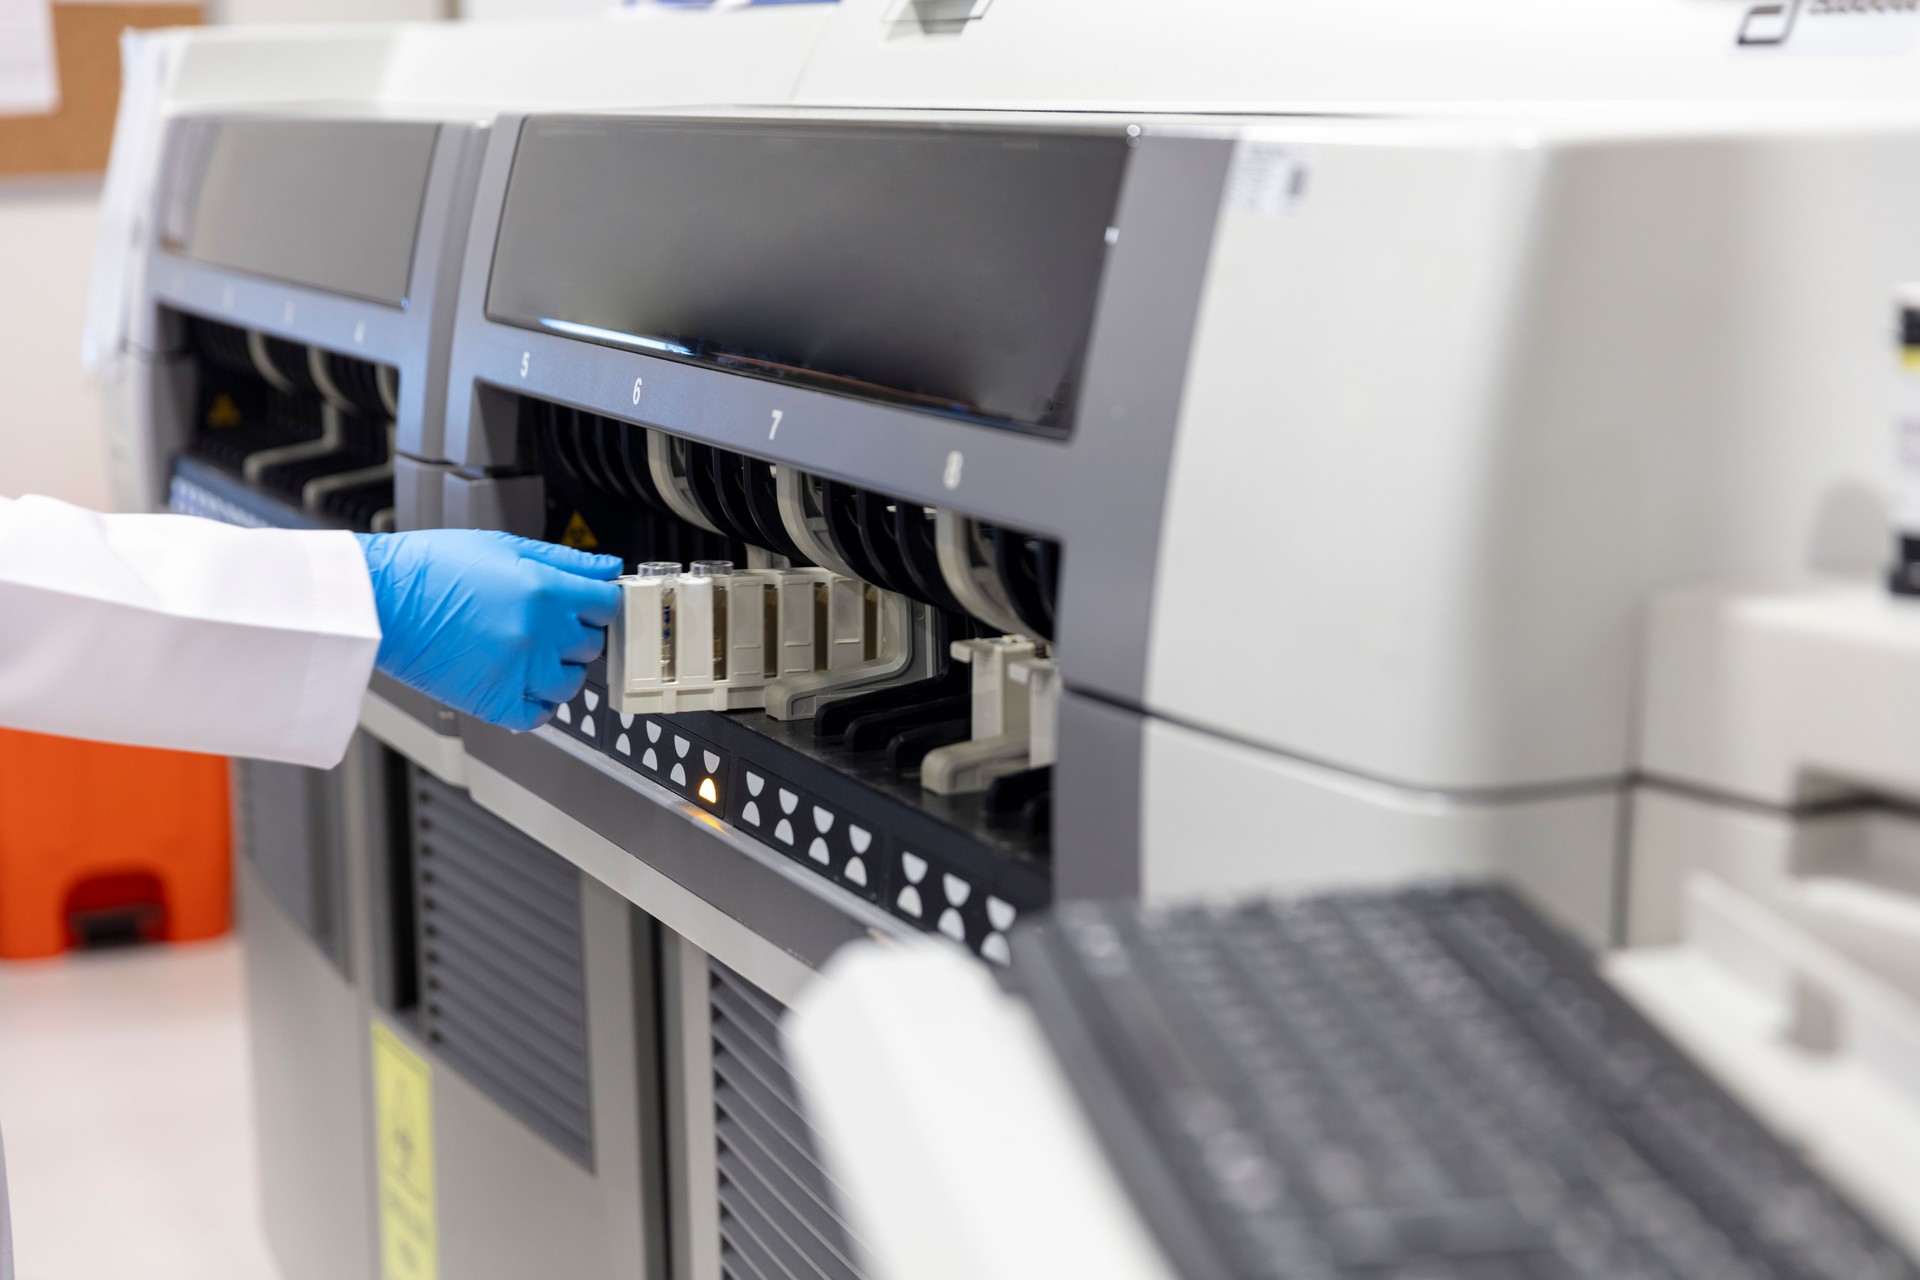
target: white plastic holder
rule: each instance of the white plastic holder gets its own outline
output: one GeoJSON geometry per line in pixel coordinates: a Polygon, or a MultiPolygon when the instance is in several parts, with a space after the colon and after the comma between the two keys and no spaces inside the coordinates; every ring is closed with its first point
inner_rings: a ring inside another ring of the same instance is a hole
{"type": "Polygon", "coordinates": [[[815,596],[827,586],[818,570],[749,570],[718,574],[686,573],[621,577],[622,601],[608,637],[609,702],[622,714],[744,709],[762,706],[766,684],[790,669],[812,670],[821,651],[814,637],[815,596]]]}
{"type": "Polygon", "coordinates": [[[826,665],[810,672],[785,675],[767,686],[764,705],[770,717],[782,720],[808,718],[821,706],[835,700],[932,677],[938,649],[939,623],[932,608],[853,579],[836,579],[836,583],[852,584],[850,590],[830,592],[827,601],[826,665]],[[851,643],[853,617],[864,617],[866,630],[858,647],[851,643]],[[866,644],[865,635],[872,635],[872,645],[866,644]]]}
{"type": "Polygon", "coordinates": [[[1057,663],[1049,657],[1035,656],[1009,664],[1008,676],[1014,683],[1027,686],[1028,748],[1029,767],[1053,765],[1058,757],[1058,709],[1059,675],[1057,663]]]}
{"type": "Polygon", "coordinates": [[[919,678],[931,640],[916,633],[933,625],[925,609],[862,582],[817,567],[629,576],[619,579],[623,601],[608,635],[608,698],[621,714],[766,708],[779,719],[810,715],[821,699],[874,687],[901,678],[919,678]]]}
{"type": "Polygon", "coordinates": [[[990,639],[957,641],[950,646],[953,659],[971,666],[971,739],[933,750],[922,761],[921,783],[936,794],[953,795],[983,790],[996,778],[1053,762],[1057,752],[1057,667],[1034,640],[1017,634],[990,639]]]}

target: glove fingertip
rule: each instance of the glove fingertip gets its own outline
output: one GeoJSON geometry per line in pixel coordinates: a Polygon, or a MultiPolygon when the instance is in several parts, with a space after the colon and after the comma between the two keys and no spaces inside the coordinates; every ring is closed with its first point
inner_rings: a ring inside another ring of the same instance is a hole
{"type": "Polygon", "coordinates": [[[502,714],[496,722],[501,727],[516,733],[530,732],[548,721],[553,713],[553,709],[538,703],[526,702],[511,711],[502,714]]]}
{"type": "Polygon", "coordinates": [[[597,589],[589,588],[577,612],[581,620],[589,626],[604,627],[611,623],[620,610],[622,596],[619,588],[610,582],[596,585],[597,589]]]}
{"type": "Polygon", "coordinates": [[[523,558],[578,576],[600,579],[610,579],[618,576],[624,564],[618,557],[594,553],[564,545],[522,538],[515,538],[516,548],[523,558]]]}
{"type": "Polygon", "coordinates": [[[624,562],[620,557],[602,554],[582,553],[584,563],[581,571],[581,575],[604,581],[610,582],[620,576],[624,568],[624,562]]]}

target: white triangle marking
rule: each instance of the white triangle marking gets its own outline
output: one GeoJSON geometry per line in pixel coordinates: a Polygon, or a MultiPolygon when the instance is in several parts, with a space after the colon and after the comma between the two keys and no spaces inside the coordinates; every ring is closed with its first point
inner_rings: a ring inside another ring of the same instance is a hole
{"type": "Polygon", "coordinates": [[[775,837],[782,842],[790,845],[794,843],[794,834],[790,822],[785,819],[781,819],[776,826],[775,837]]]}
{"type": "Polygon", "coordinates": [[[823,834],[831,830],[835,817],[833,813],[819,806],[814,806],[812,812],[816,829],[823,834]]]}
{"type": "Polygon", "coordinates": [[[865,854],[870,847],[872,840],[871,833],[859,826],[850,824],[849,834],[852,845],[856,853],[865,854]]]}
{"type": "Polygon", "coordinates": [[[644,753],[642,760],[644,767],[649,770],[657,771],[658,767],[658,759],[656,753],[652,748],[648,748],[644,753]]]}
{"type": "Polygon", "coordinates": [[[844,870],[845,878],[852,883],[863,886],[867,885],[868,879],[866,868],[863,860],[858,857],[854,857],[849,860],[844,870]]]}
{"type": "Polygon", "coordinates": [[[827,845],[823,839],[817,836],[811,841],[808,852],[809,856],[815,861],[824,865],[830,865],[831,857],[827,845]]]}
{"type": "Polygon", "coordinates": [[[744,805],[741,815],[742,821],[749,825],[757,827],[761,823],[760,814],[756,802],[751,800],[744,805]]]}
{"type": "Polygon", "coordinates": [[[779,792],[779,802],[783,812],[790,815],[794,813],[798,803],[798,795],[783,788],[779,792]]]}
{"type": "Polygon", "coordinates": [[[631,756],[631,745],[628,737],[624,732],[617,737],[615,747],[618,754],[631,756]]]}
{"type": "Polygon", "coordinates": [[[716,753],[708,752],[703,752],[703,759],[707,773],[714,774],[719,770],[721,759],[716,753]]]}
{"type": "Polygon", "coordinates": [[[670,773],[670,780],[674,783],[680,785],[685,785],[687,781],[687,776],[683,766],[679,763],[675,763],[670,773]]]}

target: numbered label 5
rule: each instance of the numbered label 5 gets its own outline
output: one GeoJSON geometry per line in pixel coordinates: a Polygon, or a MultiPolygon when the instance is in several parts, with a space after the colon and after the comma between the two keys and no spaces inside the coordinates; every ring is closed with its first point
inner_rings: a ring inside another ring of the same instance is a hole
{"type": "Polygon", "coordinates": [[[523,351],[519,363],[519,376],[525,378],[528,374],[530,366],[530,351],[523,351]]]}

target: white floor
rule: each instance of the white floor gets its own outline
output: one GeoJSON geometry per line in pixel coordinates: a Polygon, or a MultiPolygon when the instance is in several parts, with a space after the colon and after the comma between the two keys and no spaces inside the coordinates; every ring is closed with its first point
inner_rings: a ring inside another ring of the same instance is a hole
{"type": "Polygon", "coordinates": [[[5,1134],[20,1280],[275,1280],[258,1222],[239,949],[236,938],[208,944],[111,952],[29,964],[0,961],[0,1131],[5,1134]]]}

